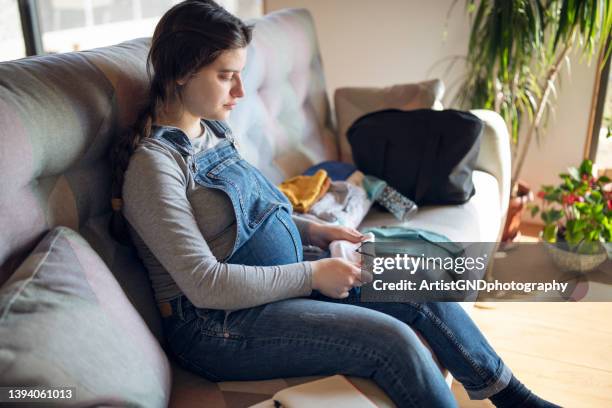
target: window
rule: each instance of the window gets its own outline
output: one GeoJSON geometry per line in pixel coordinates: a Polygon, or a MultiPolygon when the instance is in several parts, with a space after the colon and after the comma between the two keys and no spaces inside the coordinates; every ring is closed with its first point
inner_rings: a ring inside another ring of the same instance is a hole
{"type": "Polygon", "coordinates": [[[596,153],[594,162],[598,164],[602,168],[609,170],[612,170],[612,96],[612,75],[608,75],[606,87],[606,94],[603,113],[602,124],[599,131],[596,153]]]}
{"type": "MultiPolygon", "coordinates": [[[[82,50],[111,45],[135,38],[152,36],[156,24],[164,12],[182,0],[0,0],[0,61],[12,60],[37,53],[56,53],[82,50]],[[25,46],[24,32],[29,45],[25,46]]],[[[229,11],[244,19],[259,17],[263,14],[262,0],[216,0],[229,11]]]]}
{"type": "Polygon", "coordinates": [[[23,37],[19,11],[17,0],[0,0],[0,61],[6,61],[21,58],[26,56],[25,46],[23,37]]]}
{"type": "MultiPolygon", "coordinates": [[[[591,159],[595,164],[599,174],[605,174],[612,178],[612,73],[611,71],[612,59],[609,57],[605,64],[601,63],[606,51],[604,50],[600,55],[597,70],[595,89],[592,105],[593,109],[591,117],[591,132],[585,147],[585,155],[591,159]]],[[[609,40],[606,49],[612,45],[612,40],[609,40]]]]}
{"type": "MultiPolygon", "coordinates": [[[[43,50],[48,53],[75,51],[110,45],[138,37],[150,37],[153,33],[154,28],[163,13],[181,0],[47,0],[38,2],[38,10],[41,26],[43,50]]],[[[262,15],[262,7],[261,0],[222,0],[218,2],[231,12],[236,14],[243,18],[256,17],[262,15]]]]}

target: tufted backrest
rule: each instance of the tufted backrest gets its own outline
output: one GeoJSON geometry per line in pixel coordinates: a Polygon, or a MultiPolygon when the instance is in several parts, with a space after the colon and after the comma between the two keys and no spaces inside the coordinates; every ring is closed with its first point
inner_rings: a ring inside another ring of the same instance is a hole
{"type": "Polygon", "coordinates": [[[256,21],[252,44],[248,50],[248,61],[243,74],[246,96],[237,106],[230,119],[230,123],[239,141],[242,155],[275,183],[279,183],[288,177],[299,174],[311,165],[324,160],[337,160],[338,156],[336,136],[331,124],[330,111],[323,71],[313,20],[308,11],[303,9],[290,9],[276,12],[256,21]]]}
{"type": "Polygon", "coordinates": [[[160,334],[159,318],[155,311],[147,275],[130,248],[120,246],[109,237],[107,229],[110,212],[110,170],[108,153],[113,137],[135,119],[146,90],[145,60],[148,50],[147,40],[137,40],[116,46],[79,53],[72,53],[30,58],[0,64],[0,171],[4,175],[0,180],[0,223],[2,230],[0,237],[0,284],[6,280],[42,236],[54,226],[63,225],[79,231],[99,254],[113,272],[131,300],[156,334],[160,334]]]}
{"type": "Polygon", "coordinates": [[[142,77],[146,47],[142,41],[120,45],[112,49],[29,58],[0,64],[0,170],[3,175],[1,179],[0,216],[2,231],[0,246],[0,264],[4,266],[10,256],[31,246],[41,234],[57,224],[77,229],[90,219],[108,212],[109,170],[107,154],[112,138],[123,117],[126,122],[132,119],[138,92],[130,92],[145,86],[142,77]],[[129,90],[120,88],[130,82],[129,90]]]}
{"type": "MultiPolygon", "coordinates": [[[[0,63],[0,278],[1,285],[46,231],[57,225],[64,225],[79,231],[107,263],[134,303],[145,309],[150,308],[152,300],[146,274],[130,249],[118,245],[108,236],[107,227],[110,211],[110,171],[108,152],[113,138],[134,121],[146,95],[147,79],[145,64],[149,43],[148,39],[138,39],[114,46],[89,51],[45,56],[0,63]]],[[[254,39],[248,51],[248,60],[244,75],[246,97],[232,114],[231,123],[244,156],[275,182],[301,171],[314,162],[337,157],[335,138],[330,126],[330,113],[316,37],[311,17],[306,10],[289,10],[275,13],[255,21],[254,39]]],[[[150,320],[156,320],[152,310],[150,320]]]]}

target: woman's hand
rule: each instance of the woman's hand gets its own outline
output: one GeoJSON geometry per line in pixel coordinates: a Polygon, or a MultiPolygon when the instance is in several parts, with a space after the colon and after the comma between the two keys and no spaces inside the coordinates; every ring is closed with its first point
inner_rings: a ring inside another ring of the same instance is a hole
{"type": "Polygon", "coordinates": [[[310,225],[308,232],[311,244],[323,249],[327,249],[332,241],[339,240],[346,240],[355,243],[362,242],[366,237],[354,228],[342,226],[316,223],[312,222],[310,225]]]}
{"type": "Polygon", "coordinates": [[[361,269],[359,264],[353,263],[341,258],[327,258],[311,262],[312,268],[312,288],[329,297],[340,299],[348,297],[351,288],[361,286],[361,269]]]}

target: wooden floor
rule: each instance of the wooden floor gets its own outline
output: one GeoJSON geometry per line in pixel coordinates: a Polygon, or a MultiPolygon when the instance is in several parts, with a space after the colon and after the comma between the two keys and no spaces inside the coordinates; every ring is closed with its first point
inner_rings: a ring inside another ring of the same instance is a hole
{"type": "MultiPolygon", "coordinates": [[[[490,342],[519,379],[540,396],[565,407],[577,408],[586,407],[612,407],[612,303],[477,303],[472,316],[490,342]]],[[[470,408],[493,407],[488,401],[470,401],[461,384],[453,382],[453,391],[461,407],[470,408]]],[[[525,240],[537,229],[527,228],[524,232],[525,240]]]]}

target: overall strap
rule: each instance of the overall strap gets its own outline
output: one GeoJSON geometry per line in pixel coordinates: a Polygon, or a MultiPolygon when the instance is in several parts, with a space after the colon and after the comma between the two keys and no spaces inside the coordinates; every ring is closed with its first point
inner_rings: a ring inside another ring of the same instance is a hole
{"type": "Polygon", "coordinates": [[[217,137],[222,138],[226,138],[228,134],[232,134],[230,127],[223,121],[210,120],[204,119],[205,124],[210,128],[217,137]]]}
{"type": "Polygon", "coordinates": [[[170,147],[178,151],[181,155],[186,156],[193,154],[193,147],[190,142],[188,138],[183,131],[177,129],[164,127],[155,127],[152,132],[151,137],[153,139],[159,140],[170,147]]]}

